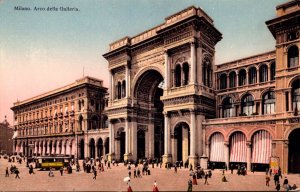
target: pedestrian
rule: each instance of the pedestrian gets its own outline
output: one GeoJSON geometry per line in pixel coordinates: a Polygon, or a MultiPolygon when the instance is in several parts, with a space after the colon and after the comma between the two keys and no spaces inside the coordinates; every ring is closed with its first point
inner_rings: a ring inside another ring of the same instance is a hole
{"type": "Polygon", "coordinates": [[[5,177],[9,177],[9,171],[7,166],[6,169],[5,174],[6,172],[5,177]]]}
{"type": "Polygon", "coordinates": [[[190,192],[192,192],[192,181],[189,177],[188,183],[188,187],[187,191],[190,192]]]}
{"type": "Polygon", "coordinates": [[[16,178],[20,179],[19,174],[20,173],[18,169],[16,168],[15,172],[14,172],[16,175],[15,179],[16,178]]]}
{"type": "Polygon", "coordinates": [[[140,169],[138,167],[137,171],[137,175],[138,177],[142,177],[140,173],[140,169]]]}
{"type": "Polygon", "coordinates": [[[127,183],[128,187],[127,188],[127,192],[133,192],[130,184],[130,179],[127,183]]]}
{"type": "Polygon", "coordinates": [[[128,175],[130,179],[131,177],[131,171],[129,169],[128,175]]]}
{"type": "MultiPolygon", "coordinates": [[[[276,173],[274,176],[274,181],[276,187],[278,183],[279,185],[279,175],[276,173]]],[[[271,175],[270,174],[270,176],[271,176],[271,175]]]]}
{"type": "Polygon", "coordinates": [[[54,177],[54,174],[51,167],[50,168],[48,175],[50,177],[54,177]]]}
{"type": "Polygon", "coordinates": [[[137,172],[135,168],[134,171],[134,178],[137,178],[137,172]]]}
{"type": "Polygon", "coordinates": [[[278,173],[279,177],[283,178],[282,177],[282,172],[280,167],[279,166],[278,173]]]}
{"type": "Polygon", "coordinates": [[[174,170],[176,174],[177,172],[177,165],[175,163],[174,170]]]}
{"type": "Polygon", "coordinates": [[[155,181],[154,180],[153,188],[153,192],[159,192],[159,190],[157,186],[157,182],[155,181]]]}
{"type": "Polygon", "coordinates": [[[208,180],[208,173],[206,173],[204,177],[205,179],[204,185],[205,184],[209,185],[208,180]]]}
{"type": "Polygon", "coordinates": [[[233,173],[234,167],[232,163],[230,167],[231,173],[232,175],[233,173]]]}
{"type": "Polygon", "coordinates": [[[193,179],[193,183],[192,181],[193,185],[197,185],[197,183],[196,174],[194,173],[192,177],[193,179]]]}
{"type": "Polygon", "coordinates": [[[108,164],[107,170],[108,168],[111,169],[110,165],[110,161],[109,160],[107,164],[108,164]]]}
{"type": "Polygon", "coordinates": [[[267,173],[266,178],[266,186],[269,186],[270,178],[270,177],[267,173]]]}
{"type": "Polygon", "coordinates": [[[272,169],[270,169],[269,172],[270,176],[272,176],[272,169]]]}
{"type": "Polygon", "coordinates": [[[278,182],[275,189],[278,191],[280,191],[280,184],[278,182]]]}
{"type": "Polygon", "coordinates": [[[288,180],[286,176],[283,183],[283,188],[284,188],[287,190],[285,191],[289,191],[290,187],[288,183],[288,180]]]}
{"type": "Polygon", "coordinates": [[[97,174],[97,170],[95,168],[93,172],[94,174],[93,180],[94,178],[96,181],[97,174]]]}
{"type": "Polygon", "coordinates": [[[60,170],[61,176],[63,176],[63,167],[61,167],[60,170]]]}

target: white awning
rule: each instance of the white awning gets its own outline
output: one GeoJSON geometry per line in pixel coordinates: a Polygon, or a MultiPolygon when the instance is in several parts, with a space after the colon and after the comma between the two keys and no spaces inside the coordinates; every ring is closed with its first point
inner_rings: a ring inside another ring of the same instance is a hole
{"type": "Polygon", "coordinates": [[[12,138],[13,139],[14,139],[18,136],[18,132],[16,131],[15,130],[12,138]]]}

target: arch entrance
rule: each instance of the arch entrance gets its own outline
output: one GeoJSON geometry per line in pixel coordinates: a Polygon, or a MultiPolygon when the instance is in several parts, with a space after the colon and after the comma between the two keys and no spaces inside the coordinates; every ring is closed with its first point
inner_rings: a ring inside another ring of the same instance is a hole
{"type": "Polygon", "coordinates": [[[177,161],[182,161],[184,162],[188,160],[188,156],[190,155],[190,131],[189,126],[187,123],[181,122],[183,123],[179,123],[175,126],[174,133],[175,143],[174,148],[175,146],[175,152],[174,156],[177,161]]]}
{"type": "MultiPolygon", "coordinates": [[[[160,98],[163,94],[163,85],[164,87],[163,77],[158,71],[151,69],[146,71],[140,76],[136,82],[134,92],[134,96],[137,102],[136,108],[137,106],[137,126],[136,133],[134,133],[133,138],[136,137],[136,151],[137,159],[146,157],[149,158],[160,158],[164,153],[164,118],[163,111],[164,105],[160,98]]],[[[135,151],[135,149],[132,150],[135,151]]]]}
{"type": "Polygon", "coordinates": [[[300,137],[300,128],[299,128],[292,131],[289,136],[289,148],[288,163],[289,161],[288,168],[288,172],[291,173],[300,173],[300,141],[299,143],[300,137]]]}

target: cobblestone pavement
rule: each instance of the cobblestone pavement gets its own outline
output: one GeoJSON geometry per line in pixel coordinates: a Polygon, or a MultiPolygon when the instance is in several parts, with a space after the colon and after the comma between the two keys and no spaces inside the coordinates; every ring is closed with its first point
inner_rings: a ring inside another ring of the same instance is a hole
{"type": "MultiPolygon", "coordinates": [[[[128,171],[124,165],[112,166],[112,168],[100,173],[99,172],[96,180],[93,179],[93,173],[88,174],[82,171],[69,174],[60,175],[59,171],[54,171],[55,177],[48,177],[48,171],[40,171],[35,168],[35,175],[29,175],[28,170],[25,166],[25,163],[20,165],[16,164],[20,171],[20,179],[15,179],[15,174],[5,177],[5,167],[12,165],[2,158],[0,161],[0,191],[127,191],[127,184],[122,180],[128,175],[128,171]]],[[[270,187],[265,186],[265,177],[264,173],[250,173],[245,176],[239,176],[235,173],[230,175],[230,171],[225,172],[228,182],[221,182],[222,174],[222,170],[214,170],[212,177],[208,181],[210,185],[204,185],[204,179],[198,179],[198,185],[193,185],[193,191],[276,191],[275,188],[274,182],[271,178],[270,187]]],[[[150,167],[151,175],[145,175],[140,178],[131,178],[131,184],[133,191],[152,191],[153,184],[156,179],[160,191],[187,191],[187,182],[189,178],[187,169],[178,169],[178,173],[175,173],[174,170],[168,170],[154,167],[154,169],[150,167]]],[[[295,184],[300,187],[300,174],[293,174],[291,175],[287,175],[290,184],[295,184]]],[[[282,185],[283,180],[282,178],[281,183],[282,185]]]]}

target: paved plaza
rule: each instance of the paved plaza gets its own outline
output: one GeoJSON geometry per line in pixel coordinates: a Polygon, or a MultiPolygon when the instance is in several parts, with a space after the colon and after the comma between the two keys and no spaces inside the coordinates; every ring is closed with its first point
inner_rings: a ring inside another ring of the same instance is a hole
{"type": "MultiPolygon", "coordinates": [[[[39,171],[37,168],[34,175],[29,175],[28,170],[23,162],[21,165],[16,164],[20,171],[20,179],[15,179],[15,174],[5,177],[5,167],[12,165],[2,158],[1,157],[0,162],[1,177],[0,182],[0,190],[3,191],[127,191],[127,185],[123,180],[128,174],[128,170],[123,164],[119,164],[119,166],[112,166],[112,168],[100,173],[98,172],[97,180],[93,180],[93,173],[85,173],[82,171],[69,174],[60,175],[59,171],[54,171],[55,177],[48,177],[48,171],[39,171]]],[[[265,177],[264,173],[250,173],[245,176],[238,176],[235,170],[233,175],[228,170],[225,174],[227,178],[228,182],[221,182],[222,174],[222,170],[214,170],[212,177],[208,181],[210,185],[204,185],[204,179],[197,179],[198,185],[193,185],[193,191],[276,191],[272,177],[269,188],[265,186],[265,177]]],[[[142,178],[131,178],[131,184],[133,191],[152,191],[153,184],[156,179],[160,191],[187,191],[187,182],[189,178],[188,169],[178,169],[177,175],[174,171],[174,169],[170,170],[155,167],[154,169],[150,167],[151,175],[143,175],[142,178]]],[[[295,184],[300,187],[300,177],[297,173],[292,175],[287,175],[290,184],[295,184]]],[[[140,164],[139,169],[143,168],[140,164]]],[[[282,187],[280,191],[284,191],[282,187]]],[[[281,180],[282,185],[283,180],[281,180]]]]}

